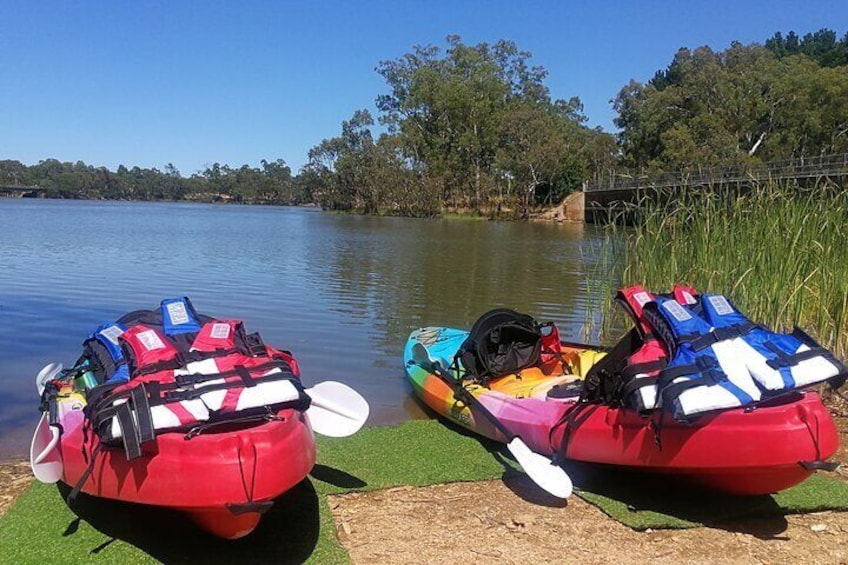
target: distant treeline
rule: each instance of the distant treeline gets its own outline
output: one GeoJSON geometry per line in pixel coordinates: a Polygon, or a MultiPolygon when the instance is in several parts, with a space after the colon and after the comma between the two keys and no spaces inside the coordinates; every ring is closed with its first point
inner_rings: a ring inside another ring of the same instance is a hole
{"type": "Polygon", "coordinates": [[[62,163],[55,159],[48,159],[29,167],[12,160],[0,161],[0,186],[36,186],[47,190],[46,196],[76,196],[89,199],[136,200],[194,200],[198,201],[276,204],[300,204],[312,202],[312,198],[303,193],[292,176],[290,167],[281,159],[273,162],[261,161],[262,168],[253,168],[246,165],[236,169],[216,163],[201,173],[184,178],[171,163],[163,170],[134,167],[129,169],[122,165],[114,173],[103,167],[93,167],[81,161],[74,163],[62,163]]]}
{"type": "Polygon", "coordinates": [[[734,44],[720,53],[705,47],[679,50],[669,65],[644,84],[634,81],[622,88],[613,101],[619,133],[615,135],[587,127],[580,98],[552,99],[545,83],[548,72],[511,41],[465,45],[458,36],[448,36],[445,47],[419,45],[399,58],[380,62],[375,70],[385,79],[388,91],[375,99],[379,117],[360,109],[342,124],[339,136],[323,140],[309,151],[307,163],[295,177],[282,159],[254,168],[246,166],[236,169],[218,164],[184,179],[171,164],[163,170],[119,167],[117,171],[49,159],[29,168],[15,161],[0,161],[0,185],[35,185],[88,198],[229,201],[249,203],[318,204],[328,209],[375,214],[430,216],[452,211],[500,215],[525,215],[535,208],[560,202],[567,193],[614,176],[753,164],[796,157],[848,152],[848,33],[838,40],[835,32],[825,29],[804,36],[777,33],[763,44],[734,44]]]}

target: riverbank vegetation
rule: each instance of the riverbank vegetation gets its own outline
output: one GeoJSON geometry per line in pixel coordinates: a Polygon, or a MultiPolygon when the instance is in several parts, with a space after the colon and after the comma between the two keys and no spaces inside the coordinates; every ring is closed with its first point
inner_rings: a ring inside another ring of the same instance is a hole
{"type": "Polygon", "coordinates": [[[295,176],[283,159],[261,162],[261,167],[214,164],[184,177],[169,163],[163,170],[121,166],[116,170],[48,159],[30,167],[12,160],[0,161],[0,187],[40,187],[39,195],[142,200],[187,200],[285,204],[318,204],[326,209],[371,214],[430,216],[453,213],[501,217],[525,217],[534,209],[558,203],[570,192],[623,177],[756,164],[770,161],[848,152],[848,34],[839,39],[834,31],[824,29],[802,36],[777,33],[762,44],[733,44],[722,52],[706,47],[682,49],[646,83],[631,81],[614,96],[616,135],[589,126],[579,97],[553,98],[545,82],[549,73],[511,40],[467,45],[457,36],[448,36],[444,46],[417,46],[400,57],[379,62],[375,70],[385,81],[386,91],[376,94],[376,117],[367,109],[359,109],[340,125],[340,135],[322,140],[309,151],[307,163],[295,176]]]}
{"type": "MultiPolygon", "coordinates": [[[[783,183],[756,184],[739,192],[708,188],[683,190],[685,196],[652,198],[641,201],[637,220],[632,228],[623,228],[619,221],[608,224],[605,251],[608,260],[610,286],[640,284],[657,291],[667,291],[676,283],[687,283],[702,291],[727,294],[750,319],[781,331],[789,331],[795,323],[843,359],[848,358],[848,262],[845,257],[845,243],[848,239],[848,191],[823,183],[809,188],[783,183]]],[[[607,324],[612,323],[615,317],[606,315],[607,324]]]]}
{"type": "Polygon", "coordinates": [[[49,159],[29,167],[12,160],[0,161],[0,185],[15,193],[14,187],[21,187],[19,192],[26,193],[28,187],[44,188],[37,195],[49,197],[147,201],[154,200],[225,202],[273,204],[305,204],[310,202],[300,191],[288,165],[281,159],[271,162],[261,160],[261,168],[245,166],[235,169],[217,163],[186,178],[170,163],[161,171],[155,168],[126,167],[122,165],[114,172],[102,167],[95,167],[80,161],[72,163],[49,159]]]}

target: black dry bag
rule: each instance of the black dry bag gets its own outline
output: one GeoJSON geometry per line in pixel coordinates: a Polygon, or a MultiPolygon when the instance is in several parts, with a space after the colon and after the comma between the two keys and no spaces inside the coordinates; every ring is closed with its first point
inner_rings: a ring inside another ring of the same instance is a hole
{"type": "Polygon", "coordinates": [[[541,348],[541,335],[536,322],[533,317],[504,308],[498,308],[483,314],[474,324],[469,335],[461,346],[455,358],[465,369],[468,375],[481,382],[513,373],[536,364],[539,360],[541,348]]]}

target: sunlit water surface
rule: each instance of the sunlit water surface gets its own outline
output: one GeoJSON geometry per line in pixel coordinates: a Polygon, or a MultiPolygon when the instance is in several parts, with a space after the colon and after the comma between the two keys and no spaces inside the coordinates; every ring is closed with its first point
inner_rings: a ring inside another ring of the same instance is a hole
{"type": "Polygon", "coordinates": [[[408,332],[423,325],[470,326],[480,314],[493,307],[507,306],[559,324],[563,339],[581,339],[586,317],[587,302],[596,272],[600,234],[582,225],[361,217],[323,213],[315,209],[224,205],[0,199],[0,383],[0,459],[23,456],[39,414],[33,377],[43,365],[55,360],[70,364],[78,357],[82,341],[95,326],[131,310],[157,307],[162,297],[189,296],[197,309],[212,316],[243,319],[248,331],[259,331],[266,342],[292,351],[300,363],[306,387],[326,379],[340,380],[356,388],[372,405],[368,426],[394,424],[412,418],[429,417],[412,397],[404,378],[401,355],[408,332]]]}

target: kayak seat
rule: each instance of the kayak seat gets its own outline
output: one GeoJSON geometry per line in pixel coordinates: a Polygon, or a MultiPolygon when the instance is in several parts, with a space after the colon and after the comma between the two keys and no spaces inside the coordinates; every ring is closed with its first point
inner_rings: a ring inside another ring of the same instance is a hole
{"type": "Polygon", "coordinates": [[[544,400],[548,399],[561,400],[577,396],[579,396],[582,385],[582,381],[578,380],[576,376],[572,375],[566,375],[558,377],[545,379],[545,381],[535,386],[530,393],[530,397],[544,400]]]}

